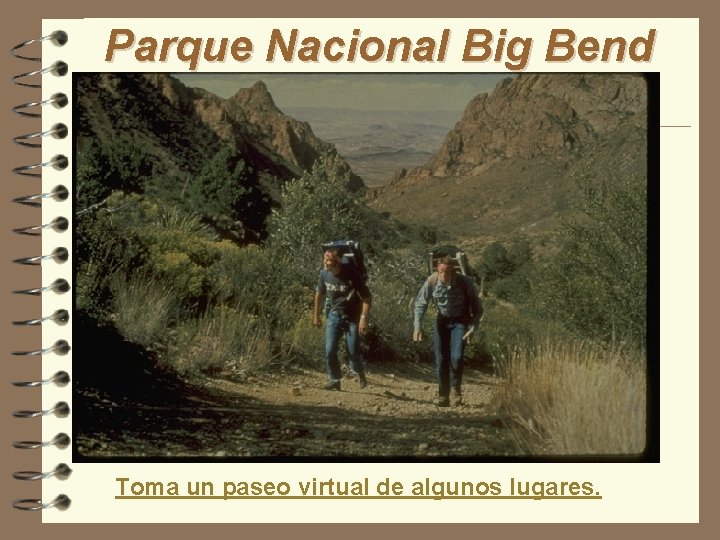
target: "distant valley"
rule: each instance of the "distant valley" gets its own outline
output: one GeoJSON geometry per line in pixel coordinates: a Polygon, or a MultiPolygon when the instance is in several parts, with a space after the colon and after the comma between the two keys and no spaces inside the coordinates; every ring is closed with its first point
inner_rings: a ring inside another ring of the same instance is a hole
{"type": "Polygon", "coordinates": [[[398,170],[424,165],[441,146],[446,135],[460,118],[460,113],[456,111],[427,111],[421,112],[339,109],[308,107],[295,107],[284,110],[287,114],[299,120],[308,122],[317,137],[334,145],[339,153],[347,162],[355,173],[362,178],[367,186],[372,187],[387,184],[398,170]]]}

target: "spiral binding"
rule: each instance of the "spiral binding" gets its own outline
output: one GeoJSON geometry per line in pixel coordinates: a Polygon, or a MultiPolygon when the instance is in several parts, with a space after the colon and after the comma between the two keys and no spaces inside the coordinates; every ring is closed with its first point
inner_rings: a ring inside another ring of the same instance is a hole
{"type": "MultiPolygon", "coordinates": [[[[43,75],[51,75],[61,77],[68,73],[69,67],[65,62],[57,61],[48,66],[24,72],[12,77],[13,83],[21,87],[42,88],[43,75]]],[[[21,147],[34,149],[41,148],[43,138],[65,139],[69,134],[68,126],[58,122],[48,130],[31,132],[14,137],[14,142],[21,147]]],[[[60,48],[68,42],[68,35],[63,31],[57,31],[41,38],[28,40],[13,47],[10,52],[13,57],[22,61],[42,63],[42,56],[33,56],[24,51],[33,45],[48,41],[60,48]]],[[[13,112],[25,118],[41,118],[43,107],[50,106],[60,110],[69,104],[69,98],[63,93],[55,93],[49,99],[24,103],[13,107],[13,112]]],[[[31,498],[16,499],[11,503],[15,509],[29,511],[52,509],[67,510],[72,502],[67,495],[59,494],[49,502],[31,498]]],[[[13,174],[30,178],[42,178],[42,170],[49,167],[58,170],[66,169],[70,164],[66,156],[58,154],[52,157],[49,161],[18,166],[12,169],[13,174]]],[[[65,201],[70,196],[66,186],[58,185],[49,192],[27,195],[14,199],[15,203],[32,207],[41,207],[44,200],[65,201]]],[[[53,478],[65,481],[73,472],[67,464],[61,462],[51,472],[17,471],[12,476],[19,481],[40,481],[53,478]]],[[[46,224],[34,225],[12,229],[14,233],[29,236],[41,236],[43,232],[50,230],[61,233],[69,229],[69,219],[59,216],[46,224]]],[[[40,265],[46,262],[61,264],[69,259],[68,248],[59,247],[47,254],[17,258],[12,262],[23,265],[40,265]]],[[[15,410],[12,415],[17,418],[32,418],[53,415],[62,419],[70,415],[70,406],[63,400],[48,409],[34,410],[15,410]]],[[[70,446],[70,437],[64,433],[60,433],[48,441],[15,441],[12,446],[21,450],[41,449],[52,445],[61,450],[70,446]]],[[[39,326],[48,323],[64,325],[70,321],[70,313],[64,309],[57,309],[52,314],[33,319],[13,321],[14,325],[22,327],[39,326]]],[[[70,284],[64,279],[57,279],[50,284],[36,288],[14,290],[13,294],[36,296],[46,293],[65,294],[70,290],[70,284]]],[[[52,384],[63,387],[70,383],[70,375],[64,371],[58,371],[51,378],[35,381],[20,381],[12,383],[18,388],[35,388],[52,384]]],[[[13,352],[14,356],[33,357],[54,354],[59,356],[66,355],[70,350],[69,342],[59,339],[50,347],[38,350],[13,352]]]]}
{"type": "Polygon", "coordinates": [[[54,125],[50,130],[31,133],[14,137],[14,142],[19,145],[34,148],[39,148],[42,146],[41,142],[35,142],[31,139],[46,137],[47,136],[51,136],[58,139],[63,139],[67,137],[68,133],[68,127],[64,124],[60,123],[54,125]]]}
{"type": "Polygon", "coordinates": [[[70,290],[70,285],[65,279],[59,278],[47,286],[38,288],[31,289],[17,290],[13,291],[14,294],[22,294],[36,296],[40,295],[45,292],[55,292],[59,294],[64,294],[70,290]]]}
{"type": "Polygon", "coordinates": [[[64,433],[59,433],[49,441],[16,441],[13,443],[13,447],[18,449],[29,450],[54,446],[60,449],[64,449],[68,447],[70,443],[70,437],[64,433]]]}

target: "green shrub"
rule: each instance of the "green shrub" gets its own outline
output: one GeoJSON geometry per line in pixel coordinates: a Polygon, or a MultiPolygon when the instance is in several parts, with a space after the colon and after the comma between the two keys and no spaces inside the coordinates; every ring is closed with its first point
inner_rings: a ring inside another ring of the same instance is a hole
{"type": "Polygon", "coordinates": [[[261,189],[257,172],[248,165],[236,149],[227,146],[221,148],[218,152],[188,184],[188,196],[183,205],[198,213],[221,230],[232,233],[237,240],[256,241],[265,235],[265,221],[270,212],[271,200],[261,189]]]}
{"type": "Polygon", "coordinates": [[[373,304],[371,314],[371,326],[366,341],[368,348],[368,357],[370,361],[384,362],[389,361],[416,361],[420,359],[427,359],[430,353],[428,347],[421,347],[412,342],[414,307],[414,300],[426,276],[424,255],[413,250],[403,249],[402,250],[388,251],[378,258],[373,266],[371,289],[373,293],[373,304]]]}
{"type": "Polygon", "coordinates": [[[492,363],[498,374],[503,374],[507,360],[518,350],[531,349],[545,341],[548,335],[557,336],[558,339],[569,336],[560,325],[551,321],[538,320],[521,307],[496,298],[485,298],[483,302],[484,308],[484,317],[478,329],[476,337],[467,348],[466,353],[469,363],[478,362],[483,364],[492,363]]]}
{"type": "Polygon", "coordinates": [[[533,260],[533,253],[529,242],[525,239],[516,239],[506,247],[502,242],[493,242],[483,252],[479,271],[483,281],[485,291],[502,299],[518,303],[525,303],[529,298],[532,282],[535,277],[535,268],[533,260]]]}
{"type": "Polygon", "coordinates": [[[646,309],[647,291],[647,183],[645,178],[622,178],[610,177],[594,184],[587,182],[585,186],[584,216],[565,224],[563,235],[566,239],[559,253],[543,271],[533,296],[536,312],[545,316],[554,317],[580,336],[608,342],[626,340],[642,348],[645,344],[647,319],[646,309]]]}
{"type": "Polygon", "coordinates": [[[313,284],[321,261],[320,244],[329,240],[346,239],[357,239],[362,230],[362,222],[359,207],[352,195],[347,189],[348,177],[332,176],[326,172],[331,168],[325,163],[327,158],[321,158],[312,169],[301,177],[284,185],[281,194],[282,208],[274,210],[269,220],[270,246],[277,256],[278,263],[294,274],[292,280],[309,285],[313,284]]]}

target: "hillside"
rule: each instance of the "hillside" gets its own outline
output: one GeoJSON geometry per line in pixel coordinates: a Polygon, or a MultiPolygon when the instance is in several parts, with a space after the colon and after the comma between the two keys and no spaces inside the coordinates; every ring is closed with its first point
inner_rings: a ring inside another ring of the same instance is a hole
{"type": "Polygon", "coordinates": [[[639,75],[611,74],[528,74],[504,81],[490,94],[479,94],[468,104],[462,117],[446,137],[440,148],[423,166],[398,170],[390,184],[370,191],[369,205],[402,221],[433,224],[439,228],[443,238],[464,240],[467,245],[480,247],[494,240],[506,240],[519,234],[546,240],[552,236],[559,222],[575,205],[581,193],[579,182],[612,174],[644,177],[647,169],[647,123],[648,89],[645,79],[639,75]]]}
{"type": "MultiPolygon", "coordinates": [[[[194,185],[203,174],[207,177],[213,169],[234,168],[239,163],[243,174],[235,180],[245,186],[224,186],[251,193],[254,214],[251,223],[240,216],[241,226],[252,237],[264,236],[264,222],[272,206],[279,204],[280,186],[312,168],[314,162],[322,158],[330,174],[347,178],[347,188],[358,191],[364,187],[363,182],[338,155],[334,147],[314,136],[309,125],[285,115],[276,107],[264,84],[260,82],[248,89],[241,89],[227,101],[201,89],[191,89],[166,74],[103,74],[79,75],[76,95],[78,159],[81,163],[80,177],[106,178],[98,185],[87,187],[80,182],[79,197],[80,209],[96,204],[112,189],[148,194],[159,200],[192,210],[203,206],[190,198],[194,185]]],[[[203,191],[206,197],[218,197],[219,193],[208,193],[208,187],[196,187],[195,191],[203,191]]],[[[215,224],[227,216],[206,216],[215,224]]]]}

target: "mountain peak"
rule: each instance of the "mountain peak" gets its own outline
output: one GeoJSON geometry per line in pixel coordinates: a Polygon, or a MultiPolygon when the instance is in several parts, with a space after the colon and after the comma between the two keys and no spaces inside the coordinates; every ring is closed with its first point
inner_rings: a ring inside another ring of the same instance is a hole
{"type": "Polygon", "coordinates": [[[253,84],[250,88],[240,88],[229,100],[244,108],[249,108],[269,112],[280,112],[275,104],[271,95],[265,83],[261,79],[253,84]]]}

